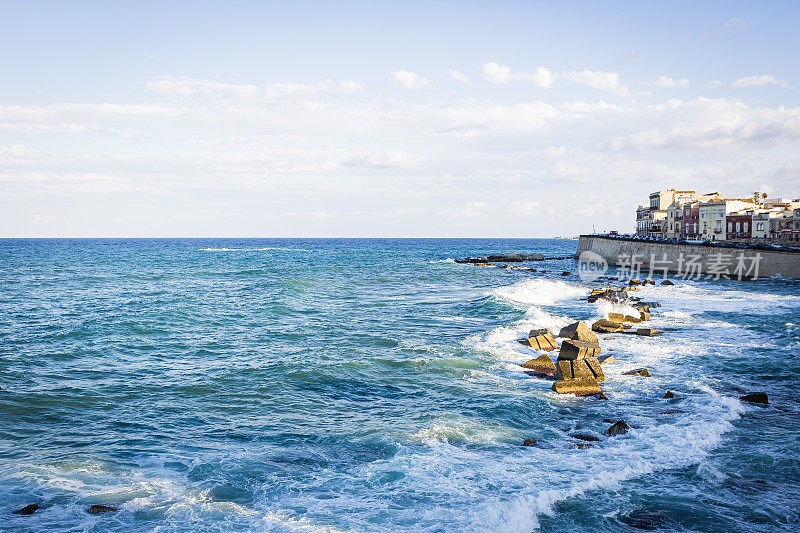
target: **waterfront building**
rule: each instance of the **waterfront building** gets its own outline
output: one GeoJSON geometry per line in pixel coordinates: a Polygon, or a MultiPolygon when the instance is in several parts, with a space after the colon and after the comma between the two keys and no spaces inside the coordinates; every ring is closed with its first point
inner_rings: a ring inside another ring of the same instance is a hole
{"type": "Polygon", "coordinates": [[[700,235],[702,239],[713,241],[722,241],[726,240],[726,231],[727,215],[735,211],[740,211],[754,206],[752,199],[724,199],[720,200],[705,202],[701,202],[699,206],[699,213],[700,235]]]}

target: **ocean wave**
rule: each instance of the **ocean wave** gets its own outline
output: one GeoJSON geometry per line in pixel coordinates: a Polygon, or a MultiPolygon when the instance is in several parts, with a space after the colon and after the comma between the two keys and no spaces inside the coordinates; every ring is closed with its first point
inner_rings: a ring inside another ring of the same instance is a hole
{"type": "Polygon", "coordinates": [[[247,251],[292,251],[309,252],[313,252],[314,250],[295,248],[273,247],[265,247],[261,248],[202,248],[197,251],[220,252],[247,251]]]}
{"type": "Polygon", "coordinates": [[[586,289],[560,280],[536,279],[522,282],[496,289],[493,294],[497,297],[510,301],[534,305],[552,305],[558,302],[586,295],[586,289]]]}

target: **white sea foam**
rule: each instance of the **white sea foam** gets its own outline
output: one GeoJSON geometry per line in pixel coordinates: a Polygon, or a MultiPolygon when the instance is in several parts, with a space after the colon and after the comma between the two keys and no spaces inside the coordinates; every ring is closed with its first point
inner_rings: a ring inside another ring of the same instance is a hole
{"type": "Polygon", "coordinates": [[[447,259],[436,260],[432,260],[428,262],[432,264],[439,263],[455,263],[455,259],[451,258],[445,258],[447,259]]]}
{"type": "Polygon", "coordinates": [[[538,305],[552,305],[558,302],[579,297],[586,294],[586,289],[558,280],[536,279],[522,282],[509,286],[499,288],[494,291],[495,296],[511,301],[525,304],[538,305]]]}

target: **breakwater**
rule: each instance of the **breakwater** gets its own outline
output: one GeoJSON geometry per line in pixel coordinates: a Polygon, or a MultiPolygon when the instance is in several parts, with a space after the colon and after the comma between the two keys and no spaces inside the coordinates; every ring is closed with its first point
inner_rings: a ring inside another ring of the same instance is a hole
{"type": "Polygon", "coordinates": [[[741,278],[763,278],[776,276],[800,279],[800,252],[785,250],[768,250],[753,248],[741,248],[699,244],[644,241],[619,237],[592,235],[580,235],[575,257],[579,258],[583,252],[592,252],[603,258],[610,266],[637,269],[644,271],[667,271],[674,274],[683,275],[703,274],[734,279],[741,278]]]}

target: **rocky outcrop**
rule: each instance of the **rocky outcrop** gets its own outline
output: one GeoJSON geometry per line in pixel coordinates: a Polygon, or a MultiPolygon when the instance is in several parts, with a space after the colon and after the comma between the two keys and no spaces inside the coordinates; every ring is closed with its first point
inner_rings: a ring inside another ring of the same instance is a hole
{"type": "Polygon", "coordinates": [[[87,509],[87,513],[92,514],[99,514],[118,511],[118,508],[116,508],[104,505],[94,504],[87,509]]]}
{"type": "Polygon", "coordinates": [[[649,369],[645,368],[638,368],[640,369],[636,369],[624,372],[621,374],[624,375],[635,376],[650,377],[649,369]]]}
{"type": "Polygon", "coordinates": [[[674,394],[672,391],[668,390],[663,397],[665,399],[669,399],[674,398],[675,395],[674,394]]]}
{"type": "Polygon", "coordinates": [[[639,323],[643,320],[640,316],[626,315],[623,318],[623,322],[635,323],[639,323]]]}
{"type": "Polygon", "coordinates": [[[596,334],[584,323],[579,321],[580,322],[575,322],[566,326],[561,329],[558,336],[564,338],[575,340],[580,340],[589,342],[599,346],[599,340],[596,334]]]}
{"type": "Polygon", "coordinates": [[[559,360],[564,359],[572,360],[576,359],[580,359],[588,357],[596,357],[600,354],[601,350],[598,345],[588,341],[568,339],[562,342],[558,358],[559,360]]]}
{"type": "Polygon", "coordinates": [[[638,335],[643,336],[654,336],[659,335],[663,333],[662,331],[649,328],[639,328],[634,332],[638,335]]]}
{"type": "Polygon", "coordinates": [[[616,436],[621,435],[627,433],[630,428],[629,427],[624,420],[619,420],[608,428],[605,433],[610,436],[616,436]]]}
{"type": "Polygon", "coordinates": [[[602,393],[600,387],[597,381],[591,378],[583,378],[581,379],[562,380],[553,383],[552,390],[560,394],[573,394],[577,396],[588,396],[602,393]]]}
{"type": "Polygon", "coordinates": [[[641,281],[638,279],[634,278],[629,281],[629,286],[634,287],[632,286],[637,286],[641,285],[641,281]]]}
{"type": "Polygon", "coordinates": [[[596,332],[605,333],[613,333],[622,331],[623,327],[621,323],[613,322],[609,320],[605,319],[600,319],[593,323],[591,329],[596,332]]]}
{"type": "Polygon", "coordinates": [[[620,323],[624,322],[624,315],[621,313],[611,312],[607,314],[607,319],[612,322],[620,323]]]}
{"type": "Polygon", "coordinates": [[[601,365],[608,363],[614,363],[615,361],[614,356],[612,355],[605,355],[607,356],[599,357],[598,360],[601,365]]]}
{"type": "Polygon", "coordinates": [[[487,257],[469,257],[462,259],[456,259],[455,263],[484,263],[496,261],[497,262],[512,262],[535,261],[542,261],[546,258],[541,254],[505,254],[491,255],[487,257]]]}
{"type": "Polygon", "coordinates": [[[552,377],[556,375],[556,365],[548,355],[544,354],[534,359],[532,359],[520,365],[522,367],[530,370],[532,374],[542,377],[552,377]]]}
{"type": "Polygon", "coordinates": [[[20,515],[31,515],[35,513],[39,508],[39,504],[33,503],[19,509],[13,512],[13,514],[20,515]]]}
{"type": "Polygon", "coordinates": [[[549,329],[546,328],[540,329],[531,330],[526,343],[533,348],[546,351],[551,351],[559,348],[549,329]]]}
{"type": "Polygon", "coordinates": [[[751,402],[749,403],[767,404],[769,403],[767,394],[762,392],[758,392],[756,393],[752,393],[744,395],[739,398],[742,401],[751,402]]]}

